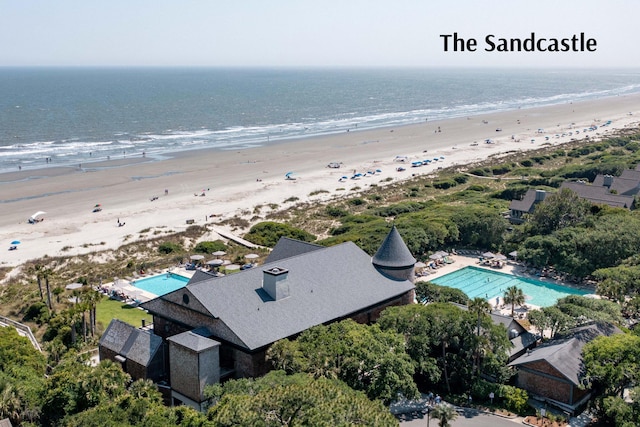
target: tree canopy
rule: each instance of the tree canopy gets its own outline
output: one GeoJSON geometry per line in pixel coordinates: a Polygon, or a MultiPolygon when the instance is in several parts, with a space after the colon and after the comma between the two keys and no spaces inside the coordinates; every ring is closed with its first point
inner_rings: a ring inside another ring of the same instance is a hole
{"type": "Polygon", "coordinates": [[[326,326],[320,325],[304,331],[294,342],[287,339],[276,342],[268,352],[268,357],[275,368],[284,370],[288,373],[308,373],[317,378],[323,377],[340,379],[356,390],[364,391],[370,399],[379,399],[387,403],[397,399],[398,393],[412,399],[419,394],[413,379],[414,367],[409,356],[405,350],[405,344],[402,336],[391,330],[382,330],[376,325],[363,325],[349,319],[326,326]]]}
{"type": "Polygon", "coordinates": [[[288,375],[283,371],[272,371],[262,378],[235,380],[209,387],[205,391],[205,395],[217,402],[209,409],[208,417],[215,426],[249,425],[254,426],[309,425],[318,426],[345,426],[350,425],[373,426],[397,426],[397,421],[380,401],[370,401],[364,393],[353,390],[340,380],[322,377],[316,378],[309,374],[299,374],[288,375]]]}

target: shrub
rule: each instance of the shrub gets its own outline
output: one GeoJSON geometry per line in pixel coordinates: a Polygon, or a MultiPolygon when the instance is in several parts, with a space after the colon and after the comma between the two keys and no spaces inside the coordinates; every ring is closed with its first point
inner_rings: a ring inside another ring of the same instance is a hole
{"type": "Polygon", "coordinates": [[[355,206],[358,206],[366,204],[365,200],[364,200],[361,198],[355,198],[350,200],[349,199],[349,203],[355,206]]]}
{"type": "Polygon", "coordinates": [[[434,188],[441,189],[446,189],[454,187],[457,185],[456,181],[452,180],[442,180],[433,183],[434,188]]]}
{"type": "Polygon", "coordinates": [[[194,248],[194,252],[201,253],[210,254],[217,251],[226,251],[227,248],[225,243],[220,240],[214,241],[207,241],[199,242],[194,248]]]}
{"type": "Polygon", "coordinates": [[[520,164],[524,167],[532,167],[534,162],[529,159],[526,159],[520,162],[520,164]]]}
{"type": "Polygon", "coordinates": [[[453,177],[454,181],[458,184],[465,184],[468,180],[468,176],[466,175],[457,175],[453,177]]]}
{"type": "Polygon", "coordinates": [[[328,206],[325,208],[325,212],[330,216],[335,218],[347,216],[348,212],[340,208],[332,206],[328,206]]]}
{"type": "Polygon", "coordinates": [[[528,395],[526,391],[522,389],[513,386],[505,385],[501,385],[499,395],[504,401],[505,407],[510,410],[519,414],[525,414],[528,409],[528,395]]]}
{"type": "Polygon", "coordinates": [[[247,240],[256,244],[271,247],[275,246],[275,245],[281,237],[287,237],[307,242],[315,241],[317,237],[310,233],[287,224],[268,221],[255,224],[244,237],[247,240]]]}
{"type": "Polygon", "coordinates": [[[158,248],[158,251],[163,254],[167,254],[184,251],[183,250],[183,249],[179,244],[172,242],[165,242],[161,244],[160,244],[158,248]]]}
{"type": "Polygon", "coordinates": [[[23,319],[25,321],[33,321],[40,325],[47,322],[49,320],[50,314],[49,310],[47,306],[44,302],[39,301],[29,306],[23,319]]]}

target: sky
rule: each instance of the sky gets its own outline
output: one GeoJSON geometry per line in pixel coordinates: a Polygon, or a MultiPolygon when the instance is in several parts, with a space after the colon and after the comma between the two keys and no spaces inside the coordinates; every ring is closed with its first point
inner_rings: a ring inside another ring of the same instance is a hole
{"type": "Polygon", "coordinates": [[[63,0],[0,0],[0,66],[116,66],[255,67],[515,67],[640,68],[640,56],[637,44],[640,40],[640,0],[302,0],[105,0],[101,1],[63,0]],[[527,38],[533,32],[537,38],[570,38],[575,34],[596,39],[596,52],[486,52],[485,36],[493,34],[495,38],[527,38]],[[466,40],[477,39],[477,51],[445,52],[442,35],[454,33],[466,40]]]}

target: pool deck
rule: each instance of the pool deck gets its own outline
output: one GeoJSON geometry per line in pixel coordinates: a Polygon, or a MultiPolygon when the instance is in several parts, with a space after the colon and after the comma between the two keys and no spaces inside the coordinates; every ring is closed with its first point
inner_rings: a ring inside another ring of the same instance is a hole
{"type": "MultiPolygon", "coordinates": [[[[580,289],[587,290],[593,293],[595,289],[588,287],[569,284],[551,278],[529,273],[530,269],[519,263],[511,261],[505,262],[503,268],[492,268],[487,265],[481,264],[479,256],[469,256],[456,254],[447,256],[455,262],[448,264],[444,264],[434,270],[428,268],[429,274],[422,276],[416,276],[416,282],[424,281],[428,281],[456,271],[465,267],[472,266],[486,269],[490,271],[509,274],[520,277],[524,277],[554,284],[580,289]]],[[[526,317],[527,310],[541,308],[531,304],[526,304],[527,309],[518,306],[515,310],[517,317],[526,317]]],[[[511,316],[511,307],[505,307],[502,298],[501,299],[497,312],[502,315],[511,316]]]]}

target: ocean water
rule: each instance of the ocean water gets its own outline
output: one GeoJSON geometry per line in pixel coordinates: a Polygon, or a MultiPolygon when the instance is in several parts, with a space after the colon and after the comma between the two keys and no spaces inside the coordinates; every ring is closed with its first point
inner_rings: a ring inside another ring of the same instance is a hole
{"type": "Polygon", "coordinates": [[[381,69],[377,70],[285,69],[224,69],[140,68],[136,69],[46,68],[0,68],[0,172],[83,163],[145,154],[150,160],[162,158],[172,152],[197,148],[240,149],[268,144],[287,139],[415,123],[498,111],[549,105],[640,92],[640,70],[468,70],[437,69],[419,70],[381,69]]]}

